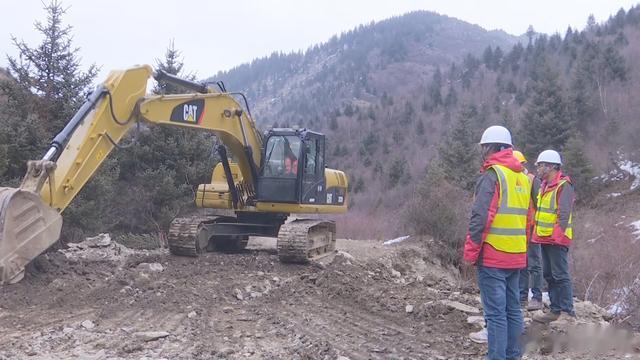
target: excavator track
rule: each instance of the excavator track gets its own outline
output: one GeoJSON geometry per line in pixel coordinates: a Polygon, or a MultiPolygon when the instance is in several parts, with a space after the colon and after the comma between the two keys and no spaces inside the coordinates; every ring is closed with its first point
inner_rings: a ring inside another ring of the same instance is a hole
{"type": "Polygon", "coordinates": [[[223,216],[212,216],[210,217],[199,217],[177,218],[172,221],[169,231],[168,242],[170,252],[175,255],[184,256],[196,257],[203,252],[208,251],[234,252],[244,250],[250,237],[246,236],[211,236],[202,231],[202,224],[220,222],[235,222],[234,218],[223,216]]]}
{"type": "Polygon", "coordinates": [[[281,262],[294,263],[306,263],[317,260],[333,253],[336,247],[336,230],[335,223],[332,221],[309,219],[297,219],[281,226],[277,243],[278,255],[281,262]]]}
{"type": "Polygon", "coordinates": [[[189,218],[177,218],[173,220],[170,226],[168,237],[168,243],[170,252],[175,255],[196,257],[204,250],[199,238],[200,230],[200,226],[203,222],[210,221],[212,218],[204,217],[191,217],[189,218]]]}

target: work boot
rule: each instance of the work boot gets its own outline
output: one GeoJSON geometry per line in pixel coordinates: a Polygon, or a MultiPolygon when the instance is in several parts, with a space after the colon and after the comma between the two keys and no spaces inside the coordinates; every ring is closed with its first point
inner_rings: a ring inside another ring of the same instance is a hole
{"type": "Polygon", "coordinates": [[[483,328],[483,329],[477,332],[469,333],[469,337],[473,342],[481,344],[486,343],[488,343],[488,333],[486,328],[483,328]]]}
{"type": "Polygon", "coordinates": [[[542,301],[534,298],[532,298],[528,303],[526,307],[526,310],[531,311],[541,310],[543,309],[543,305],[542,301]]]}
{"type": "Polygon", "coordinates": [[[561,312],[557,319],[549,323],[550,326],[567,326],[565,325],[575,324],[576,320],[575,316],[565,312],[561,312]]]}
{"type": "Polygon", "coordinates": [[[540,323],[547,324],[558,319],[560,315],[560,313],[554,313],[550,311],[551,312],[539,314],[534,315],[533,320],[540,323]]]}

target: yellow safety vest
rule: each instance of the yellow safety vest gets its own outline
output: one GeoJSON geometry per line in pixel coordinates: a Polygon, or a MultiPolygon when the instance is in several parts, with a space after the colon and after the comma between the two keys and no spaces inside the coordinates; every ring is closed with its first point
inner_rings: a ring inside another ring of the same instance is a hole
{"type": "MultiPolygon", "coordinates": [[[[568,180],[560,180],[558,184],[553,191],[542,194],[543,189],[541,188],[538,197],[537,208],[535,218],[536,232],[537,236],[546,237],[552,236],[554,228],[558,221],[557,193],[560,188],[568,180]]],[[[572,214],[570,214],[569,221],[564,233],[569,239],[572,239],[573,232],[572,231],[572,214]]]]}
{"type": "Polygon", "coordinates": [[[527,216],[530,202],[531,192],[531,182],[527,176],[521,172],[516,172],[502,165],[494,165],[490,167],[496,171],[499,184],[499,195],[497,212],[490,226],[485,242],[489,244],[494,248],[500,251],[508,253],[525,253],[527,250],[527,216]]]}

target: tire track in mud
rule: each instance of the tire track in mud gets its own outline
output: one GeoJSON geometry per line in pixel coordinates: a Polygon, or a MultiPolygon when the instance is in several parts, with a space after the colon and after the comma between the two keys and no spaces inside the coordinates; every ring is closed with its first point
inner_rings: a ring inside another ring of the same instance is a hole
{"type": "Polygon", "coordinates": [[[329,341],[340,353],[353,359],[387,359],[396,357],[421,359],[433,357],[435,353],[428,349],[423,349],[425,345],[415,331],[414,327],[404,327],[397,324],[407,319],[397,319],[386,314],[369,314],[356,307],[325,299],[324,300],[306,295],[294,303],[290,302],[286,312],[280,312],[279,316],[291,324],[292,331],[300,332],[313,339],[329,341]],[[389,344],[394,344],[390,349],[389,344]]]}
{"type": "Polygon", "coordinates": [[[31,334],[44,328],[56,326],[66,323],[76,321],[83,320],[95,313],[96,309],[85,309],[63,316],[50,314],[49,309],[36,309],[25,312],[14,312],[6,311],[0,314],[0,346],[26,334],[31,334]],[[20,327],[7,327],[2,325],[10,325],[18,323],[20,327]]]}

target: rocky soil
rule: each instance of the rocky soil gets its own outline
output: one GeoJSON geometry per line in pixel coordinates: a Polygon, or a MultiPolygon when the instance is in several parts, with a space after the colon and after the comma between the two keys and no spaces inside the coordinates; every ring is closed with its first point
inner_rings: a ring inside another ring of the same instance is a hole
{"type": "MultiPolygon", "coordinates": [[[[486,346],[469,341],[468,333],[479,330],[479,325],[467,320],[481,310],[479,297],[473,284],[461,281],[455,271],[441,267],[420,243],[410,240],[389,246],[373,241],[339,241],[337,254],[320,263],[306,266],[282,264],[278,262],[273,239],[252,238],[247,252],[232,254],[208,253],[198,258],[176,257],[163,250],[132,250],[102,237],[40,256],[22,283],[0,288],[0,359],[342,359],[480,359],[486,355],[486,346]]],[[[555,359],[638,358],[637,335],[605,324],[600,308],[587,304],[579,308],[582,323],[569,328],[552,329],[529,326],[527,359],[555,359]],[[622,341],[602,341],[598,347],[586,346],[580,339],[618,339],[622,341]]]]}

